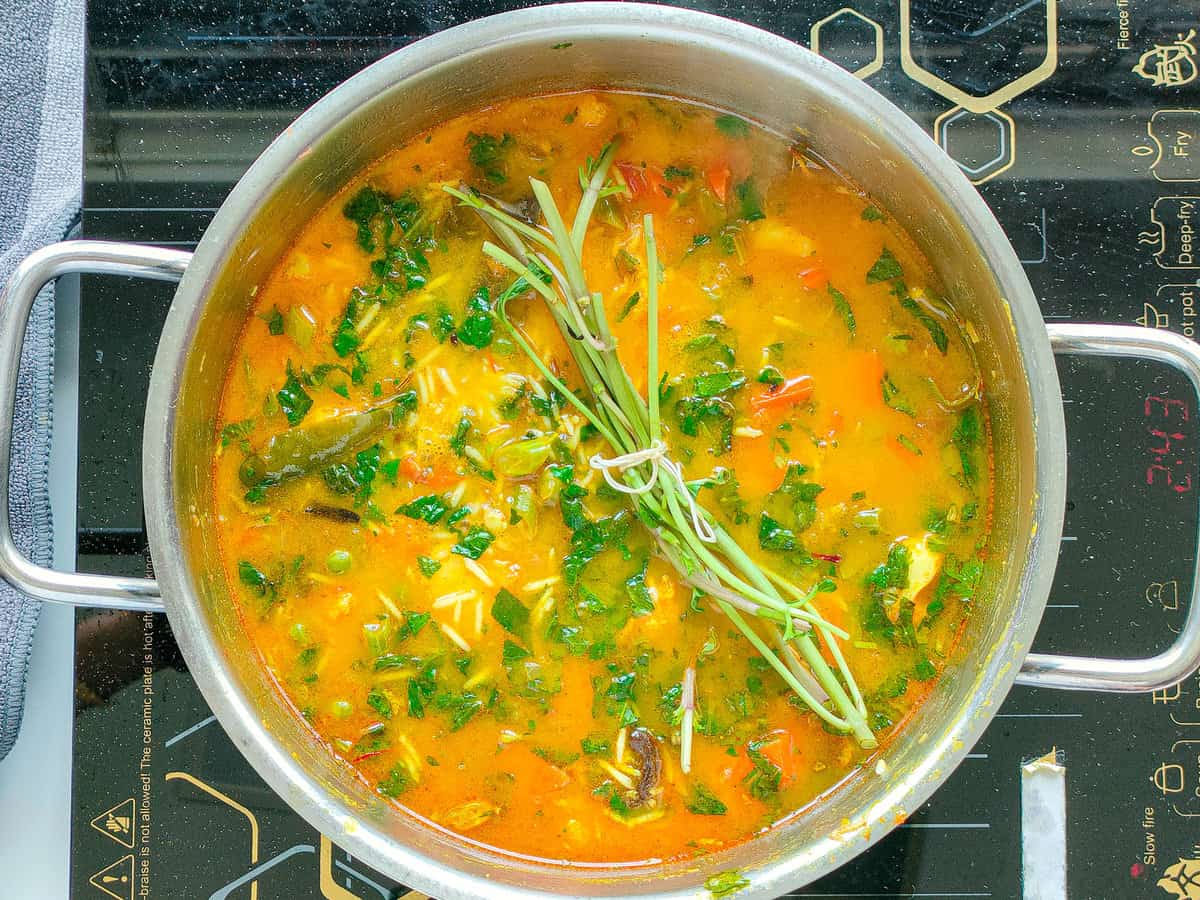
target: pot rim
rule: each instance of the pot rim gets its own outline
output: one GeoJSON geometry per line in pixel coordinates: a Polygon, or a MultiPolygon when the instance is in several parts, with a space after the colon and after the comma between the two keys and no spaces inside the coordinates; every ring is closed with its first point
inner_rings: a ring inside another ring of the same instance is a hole
{"type": "MultiPolygon", "coordinates": [[[[1010,688],[1039,624],[1052,582],[1065,505],[1065,432],[1057,372],[1038,304],[1015,253],[994,216],[954,162],[901,110],[855,77],[800,45],[755,27],[706,13],[638,3],[586,2],[526,8],[469,22],[417,41],[375,62],[329,92],[279,135],[238,181],[203,235],[172,302],[156,353],[147,405],[143,446],[144,491],[149,537],[168,618],[198,686],[227,733],[260,776],[305,819],[371,865],[443,900],[484,896],[512,899],[558,896],[539,889],[495,882],[449,867],[391,839],[313,782],[275,736],[262,727],[259,713],[206,639],[205,617],[192,591],[181,535],[173,449],[177,430],[176,407],[195,325],[236,238],[292,166],[327,132],[377,95],[382,86],[392,86],[428,68],[512,38],[543,34],[556,41],[586,36],[597,28],[633,39],[706,41],[732,52],[766,58],[835,88],[854,116],[883,128],[946,200],[974,240],[999,287],[1025,365],[1033,422],[1036,496],[1032,499],[1037,532],[1031,543],[1021,592],[1026,612],[989,656],[988,702],[978,710],[962,709],[944,733],[929,740],[923,760],[863,812],[863,821],[873,824],[865,838],[855,837],[851,856],[881,840],[896,809],[914,810],[930,796],[978,740],[1010,688]]],[[[826,837],[827,852],[783,855],[767,860],[739,897],[772,897],[825,874],[849,859],[844,844],[826,837]]],[[[654,895],[663,898],[707,897],[709,893],[699,886],[654,895]]]]}

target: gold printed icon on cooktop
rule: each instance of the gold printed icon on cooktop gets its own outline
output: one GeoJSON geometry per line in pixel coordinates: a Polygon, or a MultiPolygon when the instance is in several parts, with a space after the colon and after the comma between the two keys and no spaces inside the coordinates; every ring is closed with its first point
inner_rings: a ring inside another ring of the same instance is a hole
{"type": "Polygon", "coordinates": [[[90,825],[94,829],[129,849],[134,849],[134,835],[133,828],[135,813],[135,803],[132,797],[112,807],[91,820],[90,825]]]}
{"type": "Polygon", "coordinates": [[[882,25],[858,11],[849,7],[844,7],[812,24],[810,31],[810,46],[813,51],[837,64],[863,81],[882,69],[884,57],[884,34],[882,25]],[[873,52],[873,56],[866,58],[868,46],[873,52]]]}
{"type": "Polygon", "coordinates": [[[101,891],[103,895],[119,900],[132,900],[134,892],[134,856],[130,854],[119,859],[93,875],[89,880],[90,884],[101,891]]]}
{"type": "Polygon", "coordinates": [[[1149,213],[1150,224],[1137,234],[1137,244],[1151,248],[1155,262],[1163,269],[1200,269],[1200,261],[1197,257],[1197,230],[1200,226],[1200,196],[1167,196],[1156,199],[1149,213]]]}
{"type": "Polygon", "coordinates": [[[909,77],[955,104],[977,114],[987,113],[1010,101],[1047,79],[1057,68],[1057,0],[1044,0],[1032,4],[1026,0],[1007,0],[1007,4],[957,4],[956,16],[946,16],[941,0],[900,0],[900,44],[902,68],[909,77]]]}
{"type": "Polygon", "coordinates": [[[955,161],[974,184],[982,184],[1009,169],[1014,164],[1016,149],[1016,122],[1005,112],[999,109],[976,115],[960,106],[956,106],[940,114],[934,121],[934,139],[955,161]]]}
{"type": "Polygon", "coordinates": [[[1152,114],[1147,124],[1148,141],[1133,148],[1131,152],[1136,156],[1150,159],[1149,171],[1160,182],[1189,182],[1200,181],[1200,147],[1197,143],[1200,138],[1200,109],[1159,109],[1152,114]]]}
{"type": "Polygon", "coordinates": [[[1164,876],[1157,881],[1157,886],[1168,894],[1181,900],[1200,900],[1200,859],[1184,859],[1180,857],[1178,862],[1168,867],[1165,871],[1164,876]]]}
{"type": "Polygon", "coordinates": [[[1174,42],[1156,44],[1153,48],[1143,53],[1131,71],[1149,81],[1155,86],[1164,87],[1177,87],[1189,84],[1196,79],[1198,74],[1196,38],[1196,33],[1194,29],[1184,34],[1179,34],[1174,42]]]}

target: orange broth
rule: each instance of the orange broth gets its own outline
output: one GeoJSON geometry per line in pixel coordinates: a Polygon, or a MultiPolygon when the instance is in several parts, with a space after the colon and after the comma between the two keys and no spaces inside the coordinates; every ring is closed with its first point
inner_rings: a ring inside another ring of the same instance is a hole
{"type": "MultiPolygon", "coordinates": [[[[603,862],[677,858],[737,843],[797,811],[851,775],[876,753],[823,725],[714,604],[659,555],[626,497],[606,488],[590,457],[614,454],[574,408],[556,395],[489,306],[513,277],[481,252],[490,229],[441,188],[467,186],[531,215],[529,177],[545,180],[565,213],[580,201],[580,169],[616,139],[616,192],[598,204],[583,259],[590,290],[601,291],[623,364],[638,392],[647,391],[647,292],[641,216],[653,213],[663,271],[658,332],[666,444],[688,479],[709,479],[696,496],[753,560],[815,593],[815,609],[850,636],[838,644],[861,691],[871,729],[882,743],[934,686],[969,608],[986,553],[990,511],[990,439],[968,332],[949,309],[916,245],[858,189],[796,145],[733,116],[674,100],[613,93],[528,97],[459,117],[411,140],[362,173],[309,223],[254,298],[223,391],[213,470],[225,573],[260,656],[318,739],[385,797],[472,838],[511,851],[561,860],[603,862]],[[681,770],[682,680],[695,670],[691,766],[681,770]],[[273,438],[298,468],[270,472],[273,438]],[[584,553],[599,521],[615,532],[584,553]]],[[[573,391],[584,386],[543,300],[529,290],[506,306],[512,321],[573,391]]]]}

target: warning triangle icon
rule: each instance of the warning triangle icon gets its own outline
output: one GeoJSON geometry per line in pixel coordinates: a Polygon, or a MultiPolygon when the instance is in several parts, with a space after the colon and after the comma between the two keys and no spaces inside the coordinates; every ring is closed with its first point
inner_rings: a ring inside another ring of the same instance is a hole
{"type": "Polygon", "coordinates": [[[134,855],[129,854],[113,863],[95,874],[89,879],[89,883],[114,900],[132,900],[134,892],[134,855]]]}
{"type": "Polygon", "coordinates": [[[91,827],[129,849],[134,849],[134,834],[135,802],[133,798],[129,798],[91,820],[91,827]]]}

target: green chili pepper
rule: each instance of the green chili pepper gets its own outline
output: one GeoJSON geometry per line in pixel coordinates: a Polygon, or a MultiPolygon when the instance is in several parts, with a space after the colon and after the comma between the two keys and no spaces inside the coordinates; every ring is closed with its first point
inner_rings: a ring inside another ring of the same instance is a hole
{"type": "Polygon", "coordinates": [[[242,464],[239,475],[243,484],[252,488],[260,484],[271,484],[317,471],[339,457],[361,448],[374,440],[377,433],[393,423],[393,410],[390,402],[385,406],[381,406],[359,413],[350,413],[295,427],[272,437],[261,452],[249,455],[242,464]]]}

